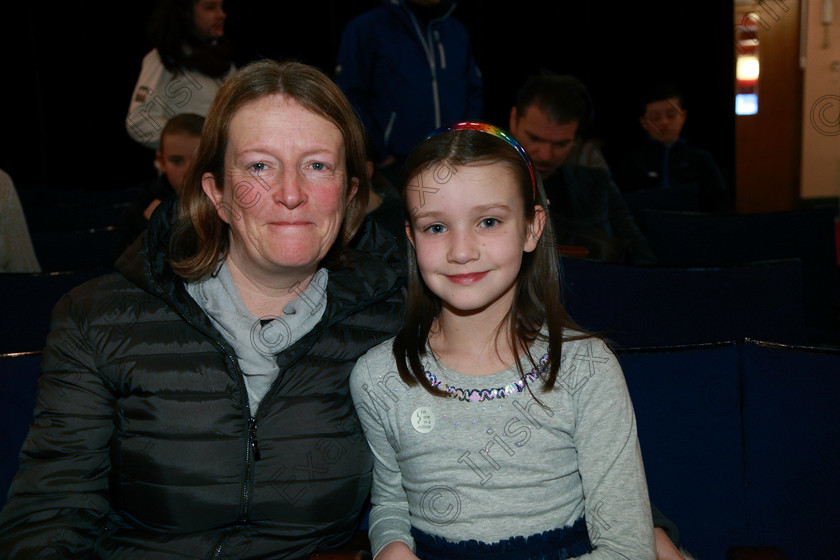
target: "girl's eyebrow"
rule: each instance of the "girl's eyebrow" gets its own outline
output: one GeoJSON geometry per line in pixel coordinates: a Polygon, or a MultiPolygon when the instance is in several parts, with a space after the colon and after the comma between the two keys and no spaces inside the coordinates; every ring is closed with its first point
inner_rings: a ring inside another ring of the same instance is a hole
{"type": "Polygon", "coordinates": [[[408,213],[412,219],[438,218],[442,213],[438,211],[419,211],[419,208],[415,208],[417,212],[412,211],[408,213]]]}
{"type": "Polygon", "coordinates": [[[509,205],[499,202],[497,203],[492,203],[480,206],[474,207],[474,210],[479,210],[477,211],[484,212],[494,210],[511,210],[511,207],[509,205]]]}
{"type": "MultiPolygon", "coordinates": [[[[483,205],[471,207],[468,212],[481,214],[493,211],[511,211],[511,207],[509,205],[502,203],[491,203],[483,205]]],[[[410,216],[414,219],[438,218],[446,213],[438,210],[419,211],[419,208],[417,212],[410,212],[410,216]]]]}

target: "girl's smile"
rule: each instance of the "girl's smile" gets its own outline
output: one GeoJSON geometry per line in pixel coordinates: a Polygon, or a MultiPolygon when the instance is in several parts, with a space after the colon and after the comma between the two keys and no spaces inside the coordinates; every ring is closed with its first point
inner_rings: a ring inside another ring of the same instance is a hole
{"type": "Polygon", "coordinates": [[[484,272],[469,273],[448,275],[447,274],[447,278],[452,282],[458,284],[464,284],[462,285],[471,284],[477,282],[485,277],[489,273],[486,271],[484,272]]]}

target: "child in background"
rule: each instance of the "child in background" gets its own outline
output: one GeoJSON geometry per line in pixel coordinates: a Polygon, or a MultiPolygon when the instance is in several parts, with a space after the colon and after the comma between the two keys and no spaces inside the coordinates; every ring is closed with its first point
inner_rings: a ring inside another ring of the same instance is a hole
{"type": "Polygon", "coordinates": [[[142,193],[136,204],[130,207],[123,215],[118,226],[123,236],[122,250],[133,242],[146,228],[153,212],[164,199],[177,194],[180,190],[187,170],[192,161],[198,146],[205,118],[197,114],[183,113],[175,116],[168,120],[160,135],[159,148],[156,153],[155,166],[160,173],[155,180],[141,186],[142,193]]]}
{"type": "Polygon", "coordinates": [[[684,96],[675,84],[665,83],[652,86],[641,99],[639,123],[648,136],[642,143],[625,153],[615,170],[617,184],[637,213],[643,208],[712,212],[731,212],[731,198],[722,174],[711,153],[688,142],[682,136],[682,130],[687,118],[684,96]]]}
{"type": "Polygon", "coordinates": [[[144,217],[148,220],[156,207],[165,198],[178,193],[181,189],[184,177],[197,149],[205,119],[204,117],[194,114],[185,113],[177,115],[168,121],[161,134],[159,148],[156,153],[155,164],[160,172],[158,179],[150,188],[149,193],[154,197],[143,212],[144,217]]]}
{"type": "Polygon", "coordinates": [[[618,362],[603,341],[580,331],[563,310],[557,261],[543,190],[522,147],[506,132],[485,123],[459,123],[429,136],[412,151],[404,168],[408,247],[408,300],[404,327],[395,338],[372,349],[358,361],[351,376],[351,392],[375,459],[369,534],[375,559],[410,558],[433,559],[453,558],[560,559],[576,557],[654,559],[651,512],[631,401],[618,362]]]}

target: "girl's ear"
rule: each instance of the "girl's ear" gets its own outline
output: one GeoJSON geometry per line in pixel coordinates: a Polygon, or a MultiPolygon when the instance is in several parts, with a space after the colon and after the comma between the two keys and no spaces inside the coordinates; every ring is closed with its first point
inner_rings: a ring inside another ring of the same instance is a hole
{"type": "Polygon", "coordinates": [[[410,221],[406,219],[405,225],[406,235],[409,241],[412,245],[413,246],[415,246],[415,241],[414,239],[410,221]]]}
{"type": "Polygon", "coordinates": [[[545,226],[546,220],[547,218],[545,210],[541,205],[535,205],[534,210],[534,215],[528,226],[527,236],[524,248],[524,252],[531,252],[535,250],[538,245],[545,226]]]}

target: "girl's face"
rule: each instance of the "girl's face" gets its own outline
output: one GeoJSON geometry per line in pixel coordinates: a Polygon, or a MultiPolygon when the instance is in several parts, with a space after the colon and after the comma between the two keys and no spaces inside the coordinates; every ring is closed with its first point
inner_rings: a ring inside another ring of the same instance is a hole
{"type": "Polygon", "coordinates": [[[223,0],[195,0],[194,5],[194,16],[196,28],[199,34],[205,37],[212,38],[221,38],[224,34],[224,25],[226,14],[223,10],[223,0]]]}
{"type": "Polygon", "coordinates": [[[524,252],[535,251],[547,217],[542,206],[536,206],[532,220],[526,218],[524,204],[514,173],[505,164],[493,163],[453,167],[446,162],[433,165],[411,179],[406,187],[409,218],[406,227],[408,238],[415,248],[419,270],[427,287],[441,299],[443,310],[460,315],[488,314],[501,320],[511,307],[524,252]]]}

